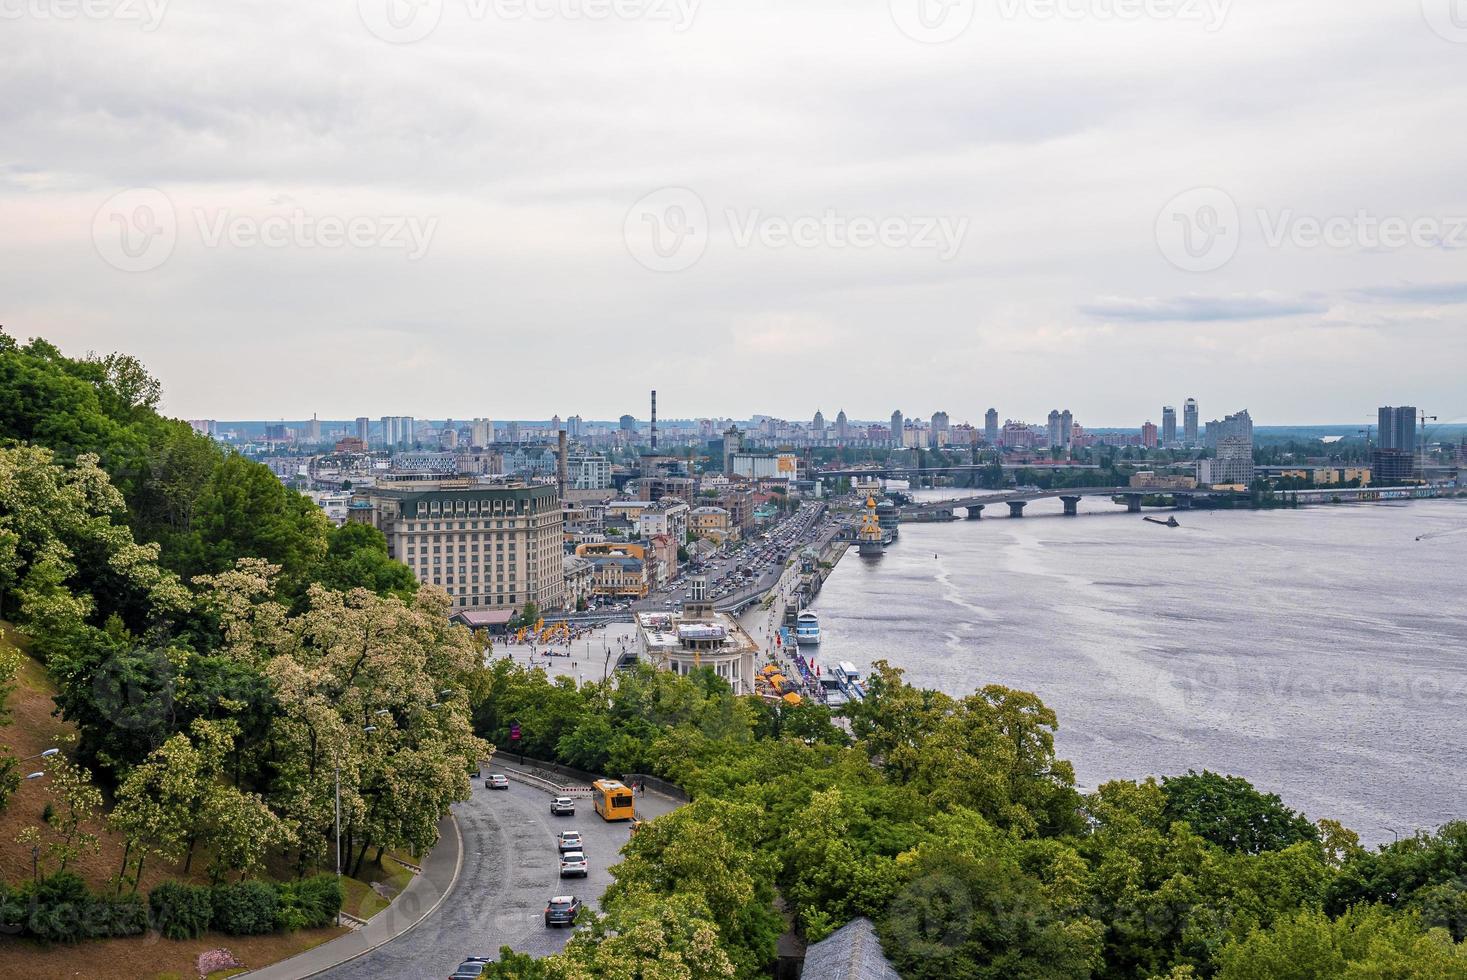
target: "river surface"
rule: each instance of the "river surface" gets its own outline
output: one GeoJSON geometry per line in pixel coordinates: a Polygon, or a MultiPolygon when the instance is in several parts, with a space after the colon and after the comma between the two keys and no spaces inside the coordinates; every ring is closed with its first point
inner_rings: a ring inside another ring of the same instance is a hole
{"type": "MultiPolygon", "coordinates": [[[[907,524],[882,559],[861,559],[852,550],[838,565],[814,605],[822,625],[821,661],[849,660],[864,669],[883,658],[904,669],[909,682],[961,696],[990,683],[1036,692],[1059,715],[1058,752],[1074,763],[1082,789],[1109,780],[1207,769],[1241,775],[1313,818],[1337,818],[1374,844],[1467,815],[1467,501],[1426,501],[1266,511],[1181,511],[1179,529],[1145,523],[1104,498],[1085,499],[1078,518],[1059,517],[1059,501],[1034,502],[1022,521],[996,516],[944,524],[907,524]]],[[[953,491],[925,491],[923,500],[951,496],[953,491]]]]}

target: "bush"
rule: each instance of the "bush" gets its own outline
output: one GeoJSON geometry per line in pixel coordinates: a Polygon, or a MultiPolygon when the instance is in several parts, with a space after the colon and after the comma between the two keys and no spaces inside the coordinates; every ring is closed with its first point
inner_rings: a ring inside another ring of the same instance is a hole
{"type": "Polygon", "coordinates": [[[178,940],[198,938],[208,929],[213,915],[213,908],[211,894],[208,888],[176,882],[164,882],[150,891],[149,901],[155,928],[166,938],[178,940]]]}
{"type": "Polygon", "coordinates": [[[34,882],[29,882],[14,890],[0,884],[0,923],[9,934],[27,934],[45,943],[73,943],[81,940],[139,935],[146,931],[148,924],[147,909],[137,896],[117,897],[92,894],[79,876],[69,872],[61,872],[34,882]]]}
{"type": "Polygon", "coordinates": [[[318,928],[334,924],[344,902],[344,897],[340,882],[336,876],[323,874],[304,880],[298,884],[302,910],[305,914],[308,928],[318,928]]]}
{"type": "Polygon", "coordinates": [[[0,882],[0,931],[8,935],[16,935],[24,930],[27,911],[26,901],[19,893],[4,882],[0,882]]]}
{"type": "Polygon", "coordinates": [[[214,928],[231,935],[257,935],[274,932],[280,901],[279,893],[273,885],[259,881],[248,880],[237,883],[215,886],[212,896],[214,928]]]}
{"type": "Polygon", "coordinates": [[[139,895],[129,895],[118,897],[94,896],[85,924],[85,938],[105,938],[135,936],[143,934],[148,928],[148,909],[139,895]]]}
{"type": "Polygon", "coordinates": [[[284,883],[279,886],[279,907],[276,914],[275,926],[279,931],[290,931],[305,928],[318,928],[334,924],[343,902],[343,895],[338,879],[333,875],[319,875],[302,881],[284,883]]]}
{"type": "Polygon", "coordinates": [[[79,941],[87,931],[85,926],[93,899],[83,880],[72,872],[59,872],[22,888],[19,898],[26,903],[25,928],[28,933],[45,943],[57,942],[72,943],[79,941]]]}

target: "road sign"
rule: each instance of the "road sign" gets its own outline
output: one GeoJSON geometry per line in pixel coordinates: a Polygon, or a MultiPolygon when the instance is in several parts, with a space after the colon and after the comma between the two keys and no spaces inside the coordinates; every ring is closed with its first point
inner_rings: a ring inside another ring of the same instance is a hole
{"type": "Polygon", "coordinates": [[[510,737],[512,741],[517,741],[521,739],[521,731],[519,723],[513,723],[510,728],[510,737]]]}

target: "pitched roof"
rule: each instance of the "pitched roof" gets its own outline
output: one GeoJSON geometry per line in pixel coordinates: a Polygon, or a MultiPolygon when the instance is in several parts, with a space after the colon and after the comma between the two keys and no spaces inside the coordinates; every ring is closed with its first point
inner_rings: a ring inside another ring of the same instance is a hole
{"type": "Polygon", "coordinates": [[[852,920],[825,939],[808,947],[801,976],[803,980],[900,980],[900,976],[884,956],[872,922],[865,917],[852,920]]]}

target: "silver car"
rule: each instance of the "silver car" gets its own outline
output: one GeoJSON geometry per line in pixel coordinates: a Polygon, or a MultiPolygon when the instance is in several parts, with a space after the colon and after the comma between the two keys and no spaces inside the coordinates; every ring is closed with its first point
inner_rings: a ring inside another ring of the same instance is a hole
{"type": "Polygon", "coordinates": [[[588,877],[588,866],[584,853],[580,851],[570,851],[561,854],[559,876],[563,878],[572,877],[588,877]]]}

